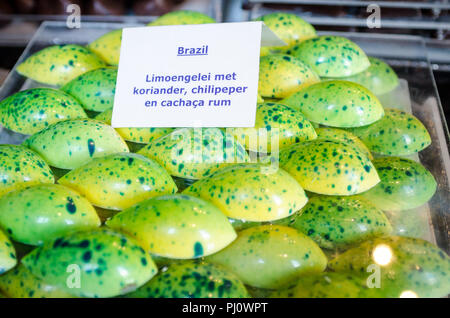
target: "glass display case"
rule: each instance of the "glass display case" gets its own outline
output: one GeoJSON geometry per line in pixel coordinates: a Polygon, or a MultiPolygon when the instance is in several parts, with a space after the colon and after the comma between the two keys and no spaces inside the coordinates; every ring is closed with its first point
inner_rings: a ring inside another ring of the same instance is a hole
{"type": "MultiPolygon", "coordinates": [[[[323,31],[319,34],[342,35],[357,43],[368,55],[380,58],[387,62],[396,72],[400,80],[400,84],[394,91],[378,96],[384,107],[401,109],[414,115],[425,125],[432,139],[431,145],[411,158],[422,163],[433,175],[437,182],[437,191],[433,198],[426,204],[416,209],[398,212],[387,213],[392,224],[396,235],[421,238],[436,244],[443,250],[450,254],[449,230],[450,214],[450,176],[449,133],[428,58],[424,41],[421,37],[378,34],[370,34],[327,32],[323,31]]],[[[40,27],[10,73],[0,90],[0,100],[18,91],[30,88],[45,86],[28,79],[24,78],[15,71],[16,67],[29,56],[47,46],[58,44],[79,44],[84,45],[104,34],[114,29],[144,25],[139,23],[124,24],[114,23],[82,22],[81,29],[67,29],[65,22],[53,22],[45,21],[40,27]]],[[[27,136],[15,133],[0,126],[0,144],[20,144],[27,136]]]]}

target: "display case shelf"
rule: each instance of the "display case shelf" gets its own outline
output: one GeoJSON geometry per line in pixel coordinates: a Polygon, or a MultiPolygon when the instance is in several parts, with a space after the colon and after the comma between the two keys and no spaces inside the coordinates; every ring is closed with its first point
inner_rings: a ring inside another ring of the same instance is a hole
{"type": "Polygon", "coordinates": [[[450,2],[446,0],[436,1],[371,1],[321,0],[315,1],[293,0],[232,0],[227,2],[226,19],[231,19],[231,15],[242,16],[244,20],[251,19],[273,12],[282,11],[297,14],[320,29],[333,29],[337,31],[357,31],[405,34],[418,34],[430,38],[444,39],[450,37],[450,18],[448,14],[450,7],[450,2]],[[373,12],[366,9],[370,5],[377,4],[381,9],[380,29],[369,29],[367,25],[367,17],[373,12]]]}
{"type": "Polygon", "coordinates": [[[377,5],[381,7],[390,8],[405,8],[412,9],[410,8],[421,9],[450,9],[450,3],[446,0],[417,1],[407,1],[377,0],[373,1],[355,0],[247,0],[248,3],[252,4],[256,3],[287,4],[321,5],[340,6],[349,6],[366,7],[370,5],[377,5]]]}

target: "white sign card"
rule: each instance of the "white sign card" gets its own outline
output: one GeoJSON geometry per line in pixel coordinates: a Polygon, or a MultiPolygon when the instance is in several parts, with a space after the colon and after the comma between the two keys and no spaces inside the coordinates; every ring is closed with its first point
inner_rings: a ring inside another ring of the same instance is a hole
{"type": "Polygon", "coordinates": [[[113,127],[254,127],[256,111],[259,70],[260,46],[281,46],[286,44],[261,22],[254,22],[169,26],[136,27],[123,29],[121,50],[113,112],[111,122],[113,127]]]}

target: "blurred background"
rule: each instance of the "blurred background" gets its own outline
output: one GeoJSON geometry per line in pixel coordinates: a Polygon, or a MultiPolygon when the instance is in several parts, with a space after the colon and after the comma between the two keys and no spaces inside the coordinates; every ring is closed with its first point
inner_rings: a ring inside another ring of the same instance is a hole
{"type": "Polygon", "coordinates": [[[174,10],[185,9],[200,11],[211,16],[220,22],[246,21],[267,13],[278,11],[293,12],[309,22],[319,31],[334,31],[410,35],[421,36],[431,64],[441,100],[448,122],[450,110],[450,0],[410,0],[404,1],[386,0],[374,1],[352,0],[241,0],[97,0],[0,0],[0,84],[2,82],[23,51],[42,21],[49,20],[57,20],[66,21],[68,14],[66,10],[68,4],[78,4],[81,9],[81,22],[85,21],[141,23],[146,23],[163,14],[174,10]],[[371,13],[368,9],[369,4],[380,7],[381,28],[368,28],[367,19],[371,13]]]}

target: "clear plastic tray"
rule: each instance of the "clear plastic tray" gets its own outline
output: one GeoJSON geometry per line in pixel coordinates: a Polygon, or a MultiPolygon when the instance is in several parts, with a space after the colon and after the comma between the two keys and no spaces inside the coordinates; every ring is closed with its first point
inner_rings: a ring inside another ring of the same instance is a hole
{"type": "MultiPolygon", "coordinates": [[[[385,107],[396,107],[412,113],[422,121],[431,135],[432,144],[413,159],[419,160],[432,172],[438,184],[438,188],[434,197],[425,205],[417,209],[397,213],[389,215],[394,224],[397,234],[423,238],[437,244],[449,254],[450,176],[449,133],[426,52],[425,44],[421,38],[410,36],[325,32],[329,34],[336,34],[346,36],[361,46],[368,55],[375,56],[383,59],[393,67],[401,79],[400,84],[394,91],[379,97],[385,107]]],[[[84,22],[81,29],[67,29],[64,22],[44,22],[28,45],[17,63],[19,63],[35,52],[49,45],[69,43],[86,44],[107,32],[114,29],[137,24],[104,23],[84,22]]],[[[43,85],[24,78],[15,72],[15,66],[0,89],[0,100],[20,90],[43,85]]],[[[14,133],[0,126],[0,144],[5,143],[19,144],[26,136],[14,133]]]]}

